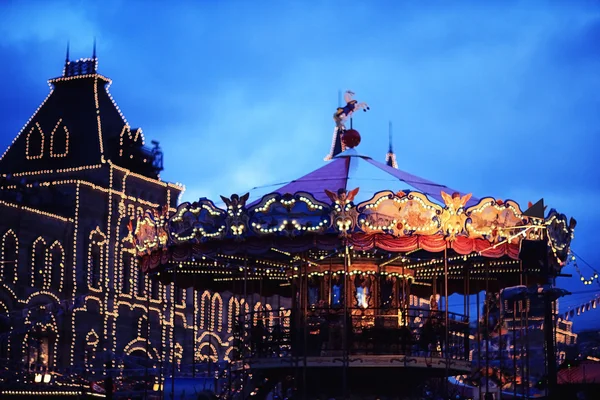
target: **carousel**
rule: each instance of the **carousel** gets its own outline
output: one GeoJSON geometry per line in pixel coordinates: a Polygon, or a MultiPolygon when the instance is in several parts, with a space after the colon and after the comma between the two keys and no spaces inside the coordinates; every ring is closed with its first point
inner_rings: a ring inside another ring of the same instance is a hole
{"type": "Polygon", "coordinates": [[[377,398],[406,398],[427,385],[427,380],[470,374],[476,361],[484,368],[480,354],[481,323],[479,292],[496,293],[507,287],[535,288],[541,294],[565,264],[575,223],[553,209],[546,214],[542,201],[525,209],[513,201],[488,197],[480,198],[428,181],[359,153],[360,133],[344,125],[356,109],[369,110],[368,105],[354,101],[348,92],[346,106],[336,111],[332,150],[325,165],[264,195],[238,194],[220,198],[223,205],[206,198],[180,205],[171,216],[160,210],[136,220],[133,228],[141,269],[162,281],[198,290],[231,291],[241,298],[278,295],[288,299],[286,307],[241,311],[233,326],[235,348],[230,352],[229,372],[223,398],[377,398]],[[455,311],[448,298],[458,296],[464,304],[455,311]],[[471,315],[471,295],[477,295],[477,315],[471,315]]]}

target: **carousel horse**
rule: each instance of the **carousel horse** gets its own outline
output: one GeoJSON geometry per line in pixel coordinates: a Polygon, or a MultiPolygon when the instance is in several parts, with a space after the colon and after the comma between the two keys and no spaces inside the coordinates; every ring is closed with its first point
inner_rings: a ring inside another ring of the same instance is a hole
{"type": "Polygon", "coordinates": [[[361,109],[365,112],[371,109],[370,108],[367,103],[363,102],[359,103],[358,101],[353,99],[354,93],[349,90],[345,92],[344,97],[346,104],[344,107],[339,107],[334,114],[333,118],[336,124],[336,128],[339,130],[346,130],[344,123],[347,119],[351,117],[354,112],[361,109]]]}

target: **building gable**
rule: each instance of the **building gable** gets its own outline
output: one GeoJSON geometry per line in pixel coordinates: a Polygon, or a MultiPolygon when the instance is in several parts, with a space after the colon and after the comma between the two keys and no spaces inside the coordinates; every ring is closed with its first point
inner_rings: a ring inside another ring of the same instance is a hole
{"type": "Polygon", "coordinates": [[[162,154],[156,142],[153,149],[144,147],[144,139],[141,129],[131,129],[108,91],[111,80],[97,73],[97,58],[91,58],[73,62],[67,61],[62,77],[49,80],[51,92],[16,137],[0,159],[0,174],[41,171],[53,172],[104,163],[108,161],[150,178],[157,178],[162,166],[162,154]]]}

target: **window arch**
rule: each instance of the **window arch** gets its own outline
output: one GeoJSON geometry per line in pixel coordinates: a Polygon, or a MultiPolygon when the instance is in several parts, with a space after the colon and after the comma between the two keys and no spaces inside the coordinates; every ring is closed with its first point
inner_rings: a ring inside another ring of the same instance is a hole
{"type": "Polygon", "coordinates": [[[149,322],[147,316],[143,315],[138,320],[138,337],[148,337],[149,322]]]}
{"type": "Polygon", "coordinates": [[[131,294],[131,284],[133,280],[132,278],[133,266],[134,261],[133,256],[130,252],[126,250],[122,250],[121,257],[121,266],[122,270],[121,285],[121,292],[124,294],[131,294]]]}
{"type": "MultiPolygon", "coordinates": [[[[12,330],[11,320],[8,318],[0,318],[0,334],[4,337],[9,336],[12,330]]],[[[9,358],[9,354],[10,348],[8,340],[0,340],[0,358],[7,359],[9,358]]],[[[1,313],[7,316],[9,315],[9,311],[7,306],[0,300],[0,313],[1,313]]]]}
{"type": "Polygon", "coordinates": [[[181,344],[177,343],[176,343],[173,350],[175,355],[177,368],[178,371],[181,371],[181,367],[183,356],[183,348],[181,344]]]}
{"type": "Polygon", "coordinates": [[[161,299],[160,298],[160,284],[158,280],[157,279],[153,279],[151,282],[151,288],[152,294],[151,292],[152,299],[157,300],[161,299]]]}
{"type": "Polygon", "coordinates": [[[205,291],[201,296],[200,307],[200,329],[209,329],[210,324],[211,312],[211,296],[209,291],[205,291]]]}
{"type": "Polygon", "coordinates": [[[23,346],[24,353],[29,370],[39,371],[43,371],[55,366],[57,353],[57,329],[55,323],[42,324],[38,323],[27,332],[23,340],[23,346]]]}
{"type": "Polygon", "coordinates": [[[12,230],[8,230],[2,237],[1,246],[1,253],[0,276],[5,281],[16,284],[18,268],[18,239],[16,235],[12,230]]]}
{"type": "Polygon", "coordinates": [[[39,159],[43,157],[44,147],[44,134],[40,127],[39,123],[36,122],[34,126],[32,126],[26,138],[26,159],[39,159]]]}
{"type": "Polygon", "coordinates": [[[84,357],[85,357],[85,363],[86,373],[94,370],[98,344],[99,344],[99,337],[92,328],[86,336],[86,345],[84,357]]]}
{"type": "Polygon", "coordinates": [[[176,305],[180,305],[184,300],[184,289],[178,286],[174,286],[173,288],[174,296],[174,304],[176,305]]]}
{"type": "Polygon", "coordinates": [[[140,269],[136,265],[135,272],[137,288],[137,294],[140,298],[141,297],[145,296],[148,278],[147,275],[143,274],[142,273],[140,269]]]}
{"type": "Polygon", "coordinates": [[[262,321],[264,327],[265,325],[263,319],[265,317],[264,308],[261,302],[259,301],[260,302],[256,302],[253,308],[253,325],[257,325],[259,320],[262,321]]]}
{"type": "MultiPolygon", "coordinates": [[[[266,303],[264,307],[264,318],[266,318],[268,322],[268,328],[272,328],[274,324],[274,313],[270,304],[266,303]]],[[[265,323],[265,326],[267,326],[267,323],[265,323]]]]}
{"type": "Polygon", "coordinates": [[[90,233],[88,243],[88,283],[89,287],[99,289],[103,270],[106,240],[106,236],[97,228],[90,233]]]}
{"type": "Polygon", "coordinates": [[[45,250],[46,246],[46,242],[42,237],[38,237],[34,242],[32,246],[31,271],[31,286],[34,287],[40,287],[40,288],[44,286],[45,274],[46,254],[45,250]]]}
{"type": "Polygon", "coordinates": [[[69,132],[66,126],[62,124],[62,119],[59,119],[56,125],[50,135],[50,157],[66,157],[68,153],[69,149],[69,132]]]}
{"type": "Polygon", "coordinates": [[[211,325],[210,330],[214,332],[222,332],[222,322],[223,306],[223,302],[221,297],[219,293],[215,293],[212,298],[212,306],[211,321],[211,325]]]}
{"type": "Polygon", "coordinates": [[[52,285],[60,290],[62,290],[62,278],[64,269],[65,255],[64,250],[59,241],[55,241],[47,251],[47,270],[44,288],[49,290],[52,285]]]}
{"type": "Polygon", "coordinates": [[[228,328],[227,332],[232,334],[233,328],[237,323],[237,320],[241,313],[241,306],[240,302],[236,297],[232,295],[233,296],[229,299],[228,308],[228,315],[229,319],[228,324],[228,328]]]}

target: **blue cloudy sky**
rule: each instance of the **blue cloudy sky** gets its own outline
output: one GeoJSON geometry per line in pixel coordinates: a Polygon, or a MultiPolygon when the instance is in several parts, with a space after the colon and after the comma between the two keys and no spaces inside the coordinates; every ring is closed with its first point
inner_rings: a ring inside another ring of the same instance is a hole
{"type": "MultiPolygon", "coordinates": [[[[401,169],[481,197],[488,195],[525,203],[544,197],[548,205],[578,219],[574,251],[600,270],[600,206],[600,173],[596,163],[600,144],[600,5],[596,2],[428,2],[426,6],[417,3],[385,2],[207,1],[150,2],[124,1],[3,1],[0,5],[0,147],[6,147],[48,92],[47,79],[61,74],[67,40],[74,58],[91,56],[93,37],[97,37],[100,72],[114,80],[111,92],[132,126],[142,126],[147,138],[161,141],[165,154],[164,179],[187,184],[184,200],[248,190],[253,187],[292,179],[320,166],[330,146],[338,90],[352,89],[360,100],[369,101],[372,111],[354,118],[363,138],[359,151],[383,160],[387,147],[387,121],[394,121],[394,145],[401,169]]],[[[599,285],[584,286],[576,279],[563,283],[573,291],[600,289],[599,285]]],[[[592,293],[579,293],[562,302],[565,306],[592,297],[592,293]]],[[[595,318],[590,314],[579,318],[580,326],[587,326],[595,318]]],[[[593,271],[580,262],[584,275],[593,271]]]]}

